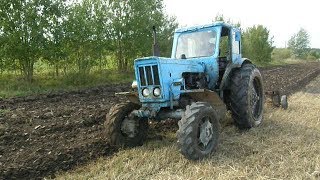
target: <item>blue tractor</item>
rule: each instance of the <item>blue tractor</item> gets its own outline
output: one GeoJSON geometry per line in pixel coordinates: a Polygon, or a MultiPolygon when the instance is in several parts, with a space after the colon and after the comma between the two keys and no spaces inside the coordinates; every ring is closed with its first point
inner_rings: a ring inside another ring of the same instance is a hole
{"type": "Polygon", "coordinates": [[[247,58],[242,58],[241,51],[241,33],[239,29],[223,22],[216,22],[212,24],[188,28],[179,29],[175,31],[171,58],[161,58],[155,41],[154,48],[154,56],[136,59],[134,63],[135,75],[136,80],[132,84],[132,91],[116,94],[127,96],[130,101],[113,106],[107,115],[105,126],[111,145],[123,147],[131,147],[141,145],[146,138],[149,120],[161,121],[169,118],[178,120],[179,128],[177,132],[178,146],[181,152],[186,158],[194,160],[203,158],[215,150],[218,144],[219,134],[219,123],[229,109],[236,126],[242,129],[248,129],[259,125],[263,118],[264,95],[262,77],[258,69],[247,58]]]}

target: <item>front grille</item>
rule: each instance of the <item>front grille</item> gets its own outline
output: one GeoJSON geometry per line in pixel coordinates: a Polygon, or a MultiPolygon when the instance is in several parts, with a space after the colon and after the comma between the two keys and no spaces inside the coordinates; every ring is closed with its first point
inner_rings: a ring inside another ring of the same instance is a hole
{"type": "Polygon", "coordinates": [[[152,65],[150,66],[145,66],[139,67],[139,71],[140,83],[141,86],[156,85],[160,85],[160,82],[158,69],[158,65],[152,65]]]}

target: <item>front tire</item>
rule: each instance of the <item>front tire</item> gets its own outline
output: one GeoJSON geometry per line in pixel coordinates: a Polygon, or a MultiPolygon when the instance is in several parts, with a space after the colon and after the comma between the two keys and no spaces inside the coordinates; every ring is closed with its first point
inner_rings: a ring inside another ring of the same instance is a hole
{"type": "Polygon", "coordinates": [[[263,117],[264,94],[262,81],[262,77],[259,70],[252,64],[245,64],[240,68],[235,70],[232,75],[231,80],[229,100],[229,109],[231,110],[232,116],[234,120],[236,125],[241,129],[249,129],[257,126],[261,124],[263,117]]]}
{"type": "Polygon", "coordinates": [[[179,127],[177,134],[178,141],[178,145],[182,154],[188,159],[194,160],[201,159],[208,155],[217,148],[219,136],[219,121],[217,117],[216,113],[212,107],[208,103],[202,102],[198,102],[190,104],[186,108],[186,110],[182,118],[178,123],[179,127]]]}
{"type": "Polygon", "coordinates": [[[128,116],[132,111],[140,108],[140,106],[131,102],[117,104],[111,108],[109,112],[106,116],[106,120],[104,125],[106,130],[106,135],[109,141],[112,146],[123,147],[130,147],[141,146],[145,140],[147,135],[148,125],[148,119],[136,118],[130,119],[128,116]]]}

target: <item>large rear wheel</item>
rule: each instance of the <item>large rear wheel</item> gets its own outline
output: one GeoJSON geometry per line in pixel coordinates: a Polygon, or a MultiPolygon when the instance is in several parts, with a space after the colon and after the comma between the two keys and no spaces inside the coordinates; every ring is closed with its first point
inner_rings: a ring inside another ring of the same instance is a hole
{"type": "Polygon", "coordinates": [[[105,126],[107,138],[108,138],[111,145],[119,147],[131,147],[138,146],[142,145],[147,135],[148,125],[148,121],[149,120],[135,117],[129,117],[129,115],[132,111],[140,108],[140,106],[131,102],[127,102],[125,103],[117,104],[111,108],[109,112],[106,117],[105,126]]]}
{"type": "Polygon", "coordinates": [[[264,94],[262,81],[262,77],[259,70],[252,64],[245,64],[240,68],[235,70],[232,75],[231,79],[229,99],[229,104],[228,104],[230,111],[231,109],[232,116],[237,126],[241,129],[249,129],[253,127],[257,126],[262,123],[263,116],[264,94]]]}

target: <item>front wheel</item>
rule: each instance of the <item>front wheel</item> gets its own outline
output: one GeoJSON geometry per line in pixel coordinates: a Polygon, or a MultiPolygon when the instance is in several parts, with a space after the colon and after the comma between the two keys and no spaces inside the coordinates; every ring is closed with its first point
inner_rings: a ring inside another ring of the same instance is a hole
{"type": "Polygon", "coordinates": [[[193,160],[201,159],[208,155],[217,148],[219,136],[219,121],[217,117],[216,113],[212,107],[208,103],[202,102],[198,102],[188,105],[184,114],[178,124],[179,125],[179,129],[177,133],[178,145],[182,154],[187,158],[193,160]]]}
{"type": "Polygon", "coordinates": [[[140,106],[131,102],[124,103],[118,104],[112,107],[106,117],[106,120],[104,125],[106,130],[106,135],[111,145],[119,147],[130,147],[141,146],[146,138],[147,134],[148,126],[148,120],[143,118],[129,117],[129,115],[132,111],[140,108],[140,106]]]}

